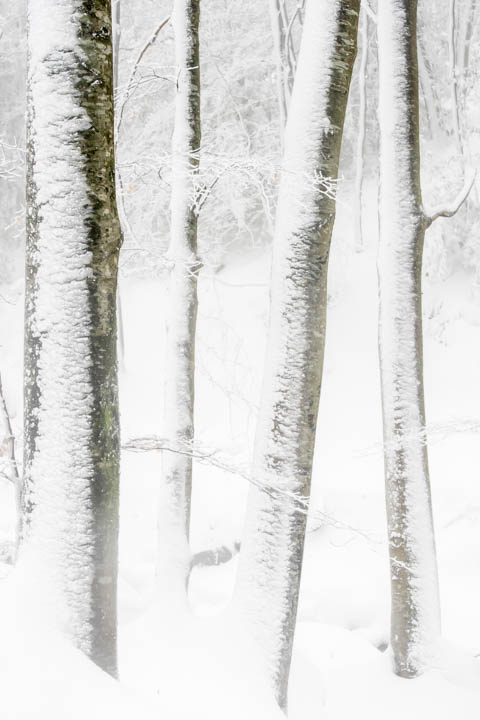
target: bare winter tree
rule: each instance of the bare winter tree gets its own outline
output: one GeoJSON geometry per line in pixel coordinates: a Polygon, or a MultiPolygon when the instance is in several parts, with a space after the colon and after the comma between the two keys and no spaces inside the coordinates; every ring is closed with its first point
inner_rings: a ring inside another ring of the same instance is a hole
{"type": "Polygon", "coordinates": [[[116,636],[116,596],[117,578],[119,432],[118,418],[115,303],[120,232],[116,209],[114,171],[111,15],[110,0],[30,0],[28,7],[28,142],[26,295],[25,316],[25,361],[24,488],[22,502],[22,540],[20,561],[29,568],[25,575],[37,602],[80,648],[113,676],[117,671],[116,636]]]}
{"type": "MultiPolygon", "coordinates": [[[[194,439],[194,393],[195,343],[197,308],[197,275],[200,267],[197,252],[197,215],[196,192],[200,145],[200,101],[199,30],[200,0],[175,0],[171,21],[174,29],[177,78],[174,133],[172,143],[173,165],[171,207],[171,236],[168,254],[170,269],[167,327],[167,373],[165,389],[165,415],[168,425],[168,436],[173,448],[182,449],[194,439]]],[[[192,457],[178,452],[164,452],[158,524],[158,573],[160,578],[168,578],[168,590],[184,591],[190,570],[189,531],[192,476],[192,457]]]]}
{"type": "Polygon", "coordinates": [[[363,248],[363,201],[364,179],[364,161],[366,141],[367,117],[367,96],[366,92],[367,76],[367,69],[369,45],[369,26],[368,13],[364,3],[361,10],[360,32],[359,33],[361,40],[358,74],[359,97],[358,124],[358,133],[356,153],[355,198],[355,237],[356,245],[359,250],[363,248]]]}
{"type": "Polygon", "coordinates": [[[380,297],[379,338],[383,408],[386,490],[392,594],[391,619],[391,638],[395,673],[405,677],[414,677],[428,665],[433,645],[440,632],[440,618],[437,571],[425,429],[423,370],[421,284],[423,244],[426,229],[437,217],[451,217],[465,199],[472,184],[472,179],[451,205],[428,213],[423,210],[420,179],[417,43],[416,31],[417,3],[412,0],[382,0],[378,5],[378,32],[380,89],[379,110],[381,141],[380,245],[378,262],[380,297]]]}
{"type": "Polygon", "coordinates": [[[307,499],[309,495],[325,340],[327,267],[336,205],[334,187],[337,176],[345,113],[356,48],[359,0],[307,0],[301,47],[285,135],[285,146],[274,241],[269,338],[259,419],[254,454],[254,474],[257,487],[251,489],[235,599],[236,607],[262,650],[266,672],[280,706],[286,707],[289,672],[296,617],[305,533],[306,517],[295,498],[307,499]]]}
{"type": "Polygon", "coordinates": [[[283,145],[283,137],[293,85],[297,61],[294,43],[294,36],[293,32],[296,22],[302,25],[304,12],[305,0],[300,0],[292,7],[290,17],[286,0],[269,0],[269,6],[274,52],[276,71],[277,95],[281,137],[283,145]]]}

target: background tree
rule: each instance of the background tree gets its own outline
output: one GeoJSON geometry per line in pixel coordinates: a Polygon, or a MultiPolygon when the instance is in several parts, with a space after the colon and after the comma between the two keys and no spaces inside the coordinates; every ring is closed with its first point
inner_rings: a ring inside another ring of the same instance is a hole
{"type": "Polygon", "coordinates": [[[200,66],[199,41],[200,0],[175,0],[171,21],[174,30],[176,74],[175,123],[172,145],[172,182],[170,243],[168,253],[170,272],[168,291],[167,344],[167,372],[165,380],[165,413],[168,437],[174,451],[163,452],[163,473],[160,493],[158,539],[158,574],[167,589],[178,589],[184,595],[190,567],[189,534],[192,481],[192,457],[184,450],[192,447],[194,431],[195,334],[198,302],[197,297],[197,277],[200,267],[197,251],[198,175],[201,136],[200,117],[200,66]]]}
{"type": "Polygon", "coordinates": [[[356,48],[359,0],[308,0],[298,64],[285,134],[285,145],[274,240],[269,334],[264,379],[254,454],[253,472],[256,487],[251,489],[236,592],[236,605],[264,653],[267,675],[281,707],[286,707],[290,663],[296,618],[319,399],[325,339],[327,272],[330,241],[335,217],[335,190],[346,107],[356,48]]]}
{"type": "Polygon", "coordinates": [[[378,263],[380,295],[379,335],[383,412],[386,490],[391,578],[391,638],[395,673],[405,677],[412,677],[422,672],[431,660],[432,648],[440,632],[439,594],[426,440],[423,371],[422,306],[422,260],[425,231],[437,217],[454,215],[471,188],[471,181],[450,206],[427,213],[424,209],[421,195],[420,166],[417,37],[417,4],[409,0],[386,0],[378,4],[379,88],[379,112],[381,136],[380,199],[380,241],[378,263]]]}
{"type": "Polygon", "coordinates": [[[115,300],[120,233],[115,201],[113,122],[111,11],[109,0],[30,0],[28,7],[29,47],[27,143],[27,241],[25,323],[25,361],[24,480],[21,561],[28,566],[27,581],[40,606],[56,624],[62,626],[74,643],[113,676],[117,672],[116,633],[119,439],[117,385],[115,300]]]}

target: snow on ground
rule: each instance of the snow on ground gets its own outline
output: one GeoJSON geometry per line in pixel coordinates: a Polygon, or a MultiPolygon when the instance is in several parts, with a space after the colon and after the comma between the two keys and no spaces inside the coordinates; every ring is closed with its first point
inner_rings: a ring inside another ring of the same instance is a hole
{"type": "MultiPolygon", "coordinates": [[[[337,222],[332,254],[327,347],[315,462],[312,513],[310,519],[290,692],[290,717],[294,720],[359,718],[367,720],[477,718],[480,701],[480,487],[480,386],[477,378],[480,355],[480,312],[472,290],[473,280],[459,271],[446,281],[429,281],[425,288],[426,396],[433,498],[439,560],[444,635],[433,670],[417,680],[402,680],[391,674],[388,641],[389,589],[383,499],[383,470],[377,348],[377,294],[374,221],[363,253],[354,252],[349,220],[337,222]]],[[[217,568],[195,569],[190,584],[191,614],[152,605],[155,546],[156,489],[160,475],[161,453],[124,453],[122,466],[120,600],[120,684],[114,682],[82,656],[28,618],[14,575],[0,583],[0,720],[87,718],[209,718],[280,718],[265,689],[260,684],[244,639],[231,624],[227,607],[235,577],[236,560],[217,568]]],[[[216,276],[206,269],[200,281],[200,302],[197,392],[197,443],[217,465],[196,462],[192,540],[194,552],[240,540],[247,487],[241,476],[247,470],[254,430],[267,322],[269,253],[253,253],[247,257],[233,257],[216,276]],[[238,476],[218,465],[240,470],[238,476]]],[[[167,303],[162,280],[122,280],[126,354],[121,380],[123,439],[162,433],[164,307],[167,303]]],[[[16,430],[20,425],[22,301],[18,288],[0,308],[0,365],[16,430]]],[[[12,530],[13,495],[6,484],[0,480],[0,578],[8,574],[6,542],[12,530]]]]}

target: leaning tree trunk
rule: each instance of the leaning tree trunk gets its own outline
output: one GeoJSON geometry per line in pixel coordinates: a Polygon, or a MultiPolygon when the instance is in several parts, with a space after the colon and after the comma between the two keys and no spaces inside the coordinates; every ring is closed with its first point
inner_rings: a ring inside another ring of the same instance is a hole
{"type": "Polygon", "coordinates": [[[306,506],[309,494],[325,340],[327,265],[335,212],[334,194],[348,93],[356,50],[359,0],[308,0],[301,47],[285,136],[285,148],[276,222],[272,278],[270,326],[263,388],[254,455],[254,486],[251,490],[235,600],[237,610],[261,648],[268,679],[281,706],[286,707],[289,671],[297,608],[306,522],[306,506]]]}
{"type": "Polygon", "coordinates": [[[118,417],[115,303],[120,232],[115,201],[113,133],[111,11],[110,0],[30,0],[28,5],[29,47],[27,145],[27,257],[26,261],[24,477],[21,560],[29,569],[24,575],[37,606],[101,667],[115,676],[117,669],[116,636],[116,608],[118,525],[119,433],[118,417]]]}
{"type": "Polygon", "coordinates": [[[417,9],[415,0],[382,0],[378,5],[378,29],[380,90],[379,109],[381,148],[380,241],[378,264],[380,296],[379,341],[383,406],[386,488],[391,574],[391,638],[395,673],[405,677],[416,676],[428,663],[429,651],[440,631],[439,597],[426,442],[423,379],[421,281],[424,234],[431,220],[423,213],[420,182],[420,166],[416,18],[417,9]]]}
{"type": "Polygon", "coordinates": [[[172,143],[173,162],[171,212],[171,237],[168,255],[170,262],[167,329],[167,362],[165,408],[168,438],[173,451],[164,451],[158,526],[158,574],[162,590],[184,594],[190,566],[189,533],[192,475],[192,460],[189,454],[194,434],[194,392],[195,342],[197,307],[197,275],[200,267],[197,256],[197,215],[195,191],[200,145],[200,105],[199,28],[200,0],[175,0],[172,21],[174,30],[177,74],[177,85],[174,133],[172,143]]]}

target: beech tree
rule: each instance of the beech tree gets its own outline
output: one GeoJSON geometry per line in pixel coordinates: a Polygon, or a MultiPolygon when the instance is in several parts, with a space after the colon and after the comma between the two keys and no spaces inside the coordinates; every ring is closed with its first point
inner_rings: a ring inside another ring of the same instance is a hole
{"type": "Polygon", "coordinates": [[[200,96],[199,35],[200,0],[175,0],[171,21],[174,29],[176,77],[175,122],[172,143],[173,165],[171,207],[171,233],[168,257],[170,268],[167,327],[167,373],[165,387],[165,414],[172,451],[164,451],[158,526],[158,575],[166,580],[169,590],[176,589],[184,592],[190,568],[189,533],[192,476],[192,457],[184,451],[193,442],[194,420],[195,338],[197,310],[197,275],[200,267],[197,254],[197,227],[196,180],[200,148],[200,96]]]}
{"type": "Polygon", "coordinates": [[[290,8],[285,0],[269,0],[269,8],[276,72],[277,95],[281,138],[283,143],[283,136],[296,68],[296,52],[294,32],[296,22],[302,27],[305,0],[301,0],[290,8]]]}
{"type": "Polygon", "coordinates": [[[25,400],[21,562],[29,568],[24,575],[36,602],[76,645],[113,676],[117,671],[116,640],[116,602],[118,539],[119,424],[118,419],[115,303],[120,232],[115,200],[113,122],[111,8],[109,0],[30,0],[28,7],[27,226],[24,394],[25,400]]]}
{"type": "Polygon", "coordinates": [[[363,201],[364,179],[364,161],[366,141],[367,117],[367,97],[366,93],[367,73],[367,69],[369,45],[369,26],[367,6],[363,3],[361,13],[360,28],[359,33],[361,40],[358,74],[359,100],[358,123],[358,133],[356,153],[355,196],[355,237],[356,245],[359,250],[363,248],[363,201]]]}
{"type": "Polygon", "coordinates": [[[379,90],[379,114],[381,134],[380,192],[380,242],[378,262],[380,299],[379,336],[383,413],[386,492],[391,578],[391,640],[395,673],[411,678],[429,666],[433,645],[440,634],[440,614],[437,569],[425,427],[423,369],[421,284],[423,244],[426,230],[437,217],[451,217],[466,198],[473,181],[469,181],[451,206],[427,212],[423,208],[420,178],[417,36],[416,32],[417,4],[414,0],[382,0],[378,5],[379,90]]]}
{"type": "Polygon", "coordinates": [[[325,341],[327,270],[330,243],[335,215],[335,189],[347,99],[356,49],[359,0],[308,0],[297,68],[285,134],[285,144],[274,240],[269,333],[262,394],[254,454],[254,485],[251,490],[235,600],[239,612],[262,650],[266,673],[281,707],[286,707],[289,672],[297,608],[306,523],[306,506],[309,495],[325,341]]]}

